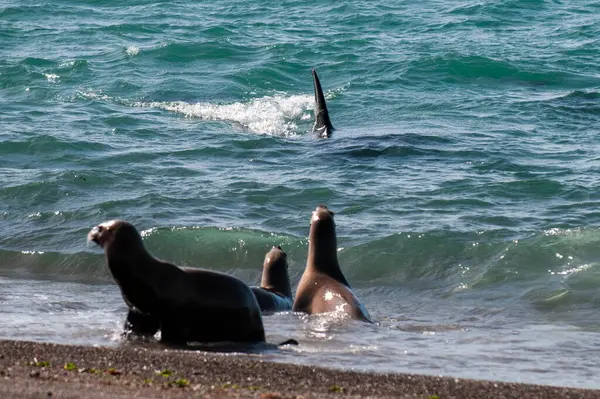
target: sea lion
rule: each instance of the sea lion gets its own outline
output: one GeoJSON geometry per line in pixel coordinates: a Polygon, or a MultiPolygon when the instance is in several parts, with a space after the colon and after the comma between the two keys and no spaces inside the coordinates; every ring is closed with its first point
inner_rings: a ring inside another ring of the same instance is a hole
{"type": "Polygon", "coordinates": [[[265,256],[263,267],[263,272],[260,287],[251,287],[258,302],[262,312],[273,312],[288,311],[292,309],[293,300],[288,272],[287,256],[280,246],[272,248],[265,256]]]}
{"type": "Polygon", "coordinates": [[[317,73],[315,69],[312,69],[312,72],[314,84],[315,108],[314,115],[315,113],[315,122],[313,126],[313,132],[315,132],[319,138],[329,138],[335,129],[331,123],[325,99],[317,73]]]}
{"type": "Polygon", "coordinates": [[[88,240],[96,243],[104,249],[109,269],[119,286],[124,300],[130,309],[125,325],[134,333],[153,336],[160,328],[162,342],[183,345],[191,341],[200,342],[220,342],[257,343],[265,341],[265,334],[259,305],[249,286],[237,278],[221,273],[204,269],[184,268],[156,259],[145,249],[140,235],[134,225],[121,220],[113,220],[95,226],[88,234],[88,240]]]}
{"type": "Polygon", "coordinates": [[[325,206],[320,204],[312,213],[310,228],[307,264],[298,286],[293,306],[293,311],[312,314],[330,312],[344,312],[354,319],[371,322],[369,313],[354,294],[340,268],[337,257],[337,243],[334,218],[334,213],[325,206]]]}

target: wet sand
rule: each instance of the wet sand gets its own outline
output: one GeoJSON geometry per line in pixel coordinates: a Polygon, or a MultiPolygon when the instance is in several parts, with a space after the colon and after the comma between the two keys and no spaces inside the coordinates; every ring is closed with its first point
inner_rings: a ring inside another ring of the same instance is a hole
{"type": "Polygon", "coordinates": [[[255,355],[229,355],[209,353],[202,351],[177,350],[129,345],[118,348],[76,346],[6,340],[0,342],[0,397],[23,398],[127,398],[135,397],[154,398],[222,398],[301,398],[382,397],[438,399],[461,398],[600,398],[600,390],[577,389],[514,383],[507,383],[407,374],[367,373],[335,370],[327,368],[268,362],[255,355]]]}

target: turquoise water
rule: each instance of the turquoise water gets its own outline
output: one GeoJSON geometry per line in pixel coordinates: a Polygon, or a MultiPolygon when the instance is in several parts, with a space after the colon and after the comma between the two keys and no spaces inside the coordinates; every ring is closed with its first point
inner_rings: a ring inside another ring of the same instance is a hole
{"type": "Polygon", "coordinates": [[[90,227],[113,218],[127,219],[144,232],[146,245],[154,255],[182,265],[206,267],[230,272],[255,285],[259,280],[262,258],[271,245],[281,245],[289,256],[291,278],[296,285],[305,265],[310,212],[321,202],[335,211],[342,269],[377,323],[374,327],[288,313],[264,317],[270,341],[295,337],[302,345],[267,357],[277,360],[368,370],[414,372],[599,388],[597,352],[600,347],[600,134],[600,13],[600,4],[590,1],[499,0],[495,1],[366,2],[230,1],[203,3],[185,1],[79,2],[0,2],[0,337],[116,346],[125,307],[98,250],[85,244],[90,227]],[[316,139],[311,132],[313,118],[312,67],[318,70],[336,131],[330,139],[316,139]]]}

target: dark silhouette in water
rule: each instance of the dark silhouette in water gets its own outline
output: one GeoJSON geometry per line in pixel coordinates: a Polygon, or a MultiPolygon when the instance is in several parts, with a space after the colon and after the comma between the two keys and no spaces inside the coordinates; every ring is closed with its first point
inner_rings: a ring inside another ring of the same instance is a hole
{"type": "Polygon", "coordinates": [[[314,83],[315,105],[315,122],[313,128],[313,132],[316,132],[318,137],[323,138],[330,137],[332,133],[335,129],[331,123],[326,103],[320,82],[315,69],[313,69],[312,72],[314,83]]]}
{"type": "Polygon", "coordinates": [[[293,303],[293,299],[288,272],[287,255],[279,246],[272,248],[265,256],[263,267],[263,272],[260,287],[251,287],[263,313],[268,312],[275,312],[290,311],[293,303]]]}

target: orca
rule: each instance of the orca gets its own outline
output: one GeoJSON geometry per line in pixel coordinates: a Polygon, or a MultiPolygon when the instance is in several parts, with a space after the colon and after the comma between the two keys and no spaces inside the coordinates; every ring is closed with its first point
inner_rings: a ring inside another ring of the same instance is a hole
{"type": "Polygon", "coordinates": [[[315,69],[312,69],[312,73],[314,82],[315,108],[315,122],[313,128],[313,132],[316,133],[319,138],[329,138],[335,129],[331,123],[325,99],[317,73],[315,69]]]}

